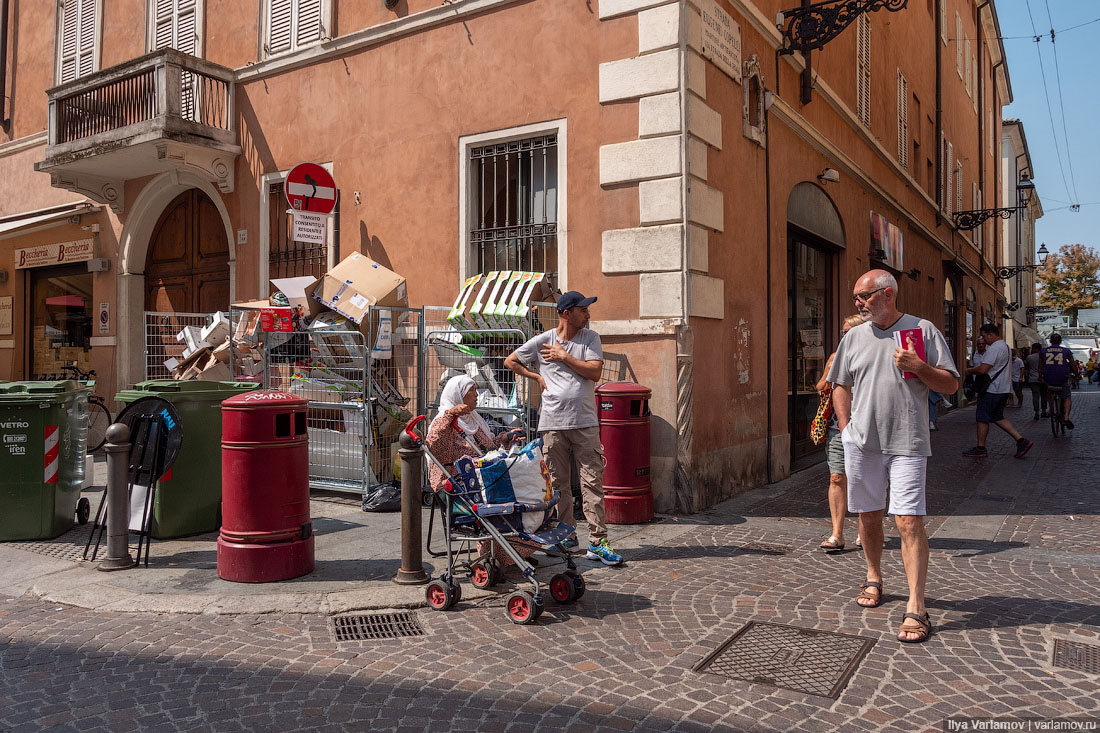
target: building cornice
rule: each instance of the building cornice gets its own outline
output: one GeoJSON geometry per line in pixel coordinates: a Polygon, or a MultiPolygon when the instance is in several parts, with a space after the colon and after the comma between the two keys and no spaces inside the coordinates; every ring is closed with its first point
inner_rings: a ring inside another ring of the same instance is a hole
{"type": "Polygon", "coordinates": [[[0,144],[0,158],[15,154],[29,149],[47,144],[48,140],[48,134],[46,130],[12,140],[6,143],[0,144]]]}
{"type": "Polygon", "coordinates": [[[519,3],[524,0],[452,0],[436,7],[340,36],[329,41],[316,44],[236,69],[236,80],[241,83],[259,80],[305,66],[335,59],[408,35],[443,25],[461,21],[472,16],[519,3]]]}

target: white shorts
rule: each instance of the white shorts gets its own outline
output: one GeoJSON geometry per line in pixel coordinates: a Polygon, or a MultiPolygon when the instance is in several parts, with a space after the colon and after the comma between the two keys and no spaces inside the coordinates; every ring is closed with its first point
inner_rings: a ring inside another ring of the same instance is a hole
{"type": "Polygon", "coordinates": [[[925,490],[927,456],[900,456],[864,451],[849,439],[846,430],[840,435],[844,445],[845,465],[849,511],[856,513],[880,511],[887,507],[887,497],[889,493],[889,513],[904,516],[922,516],[926,514],[925,490]]]}

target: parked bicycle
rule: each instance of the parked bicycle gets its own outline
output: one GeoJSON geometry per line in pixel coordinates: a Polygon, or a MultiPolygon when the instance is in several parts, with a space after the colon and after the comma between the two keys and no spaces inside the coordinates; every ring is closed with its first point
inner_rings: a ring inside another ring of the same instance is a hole
{"type": "MultiPolygon", "coordinates": [[[[93,392],[89,395],[88,404],[88,414],[87,453],[91,454],[103,446],[106,436],[106,431],[112,422],[112,416],[104,401],[100,396],[93,392]]],[[[83,371],[73,363],[62,367],[65,372],[71,374],[73,379],[83,382],[90,387],[94,387],[96,374],[95,370],[83,371]]]]}

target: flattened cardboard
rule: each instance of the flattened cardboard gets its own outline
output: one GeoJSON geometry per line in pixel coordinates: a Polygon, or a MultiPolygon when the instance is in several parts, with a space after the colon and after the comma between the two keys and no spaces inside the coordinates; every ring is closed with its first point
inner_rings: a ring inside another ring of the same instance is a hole
{"type": "Polygon", "coordinates": [[[407,307],[406,279],[359,253],[354,252],[318,280],[317,284],[309,290],[311,297],[308,304],[311,315],[316,315],[326,309],[334,311],[361,325],[366,314],[372,305],[391,307],[407,307]]]}

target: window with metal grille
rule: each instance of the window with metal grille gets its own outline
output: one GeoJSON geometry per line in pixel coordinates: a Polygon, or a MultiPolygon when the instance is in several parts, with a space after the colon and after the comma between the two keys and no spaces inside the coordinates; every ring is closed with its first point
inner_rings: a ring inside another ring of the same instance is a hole
{"type": "Polygon", "coordinates": [[[517,270],[556,273],[558,260],[557,243],[557,135],[549,134],[513,141],[489,144],[471,148],[469,164],[472,197],[471,226],[469,239],[477,272],[500,270],[517,270]]]}
{"type": "Polygon", "coordinates": [[[93,72],[98,68],[99,22],[101,0],[63,0],[58,6],[58,41],[57,78],[59,83],[64,83],[93,72]]]}
{"type": "Polygon", "coordinates": [[[908,115],[908,103],[909,95],[907,81],[902,73],[898,69],[897,80],[897,141],[898,161],[902,168],[909,170],[909,138],[908,115]]]}
{"type": "Polygon", "coordinates": [[[327,29],[331,27],[331,0],[264,0],[264,47],[265,57],[298,49],[308,44],[327,39],[329,35],[327,29]]]}
{"type": "Polygon", "coordinates": [[[863,125],[870,126],[871,57],[870,46],[871,27],[869,18],[864,14],[859,16],[857,24],[857,117],[863,125]]]}
{"type": "Polygon", "coordinates": [[[269,244],[269,279],[303,276],[310,275],[318,278],[328,270],[328,245],[294,241],[290,238],[291,228],[291,220],[285,198],[283,182],[271,183],[268,188],[269,244]]]}

